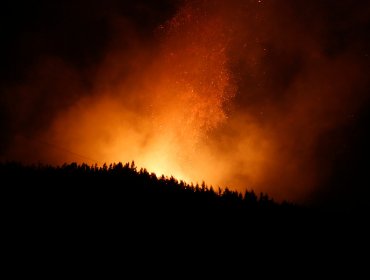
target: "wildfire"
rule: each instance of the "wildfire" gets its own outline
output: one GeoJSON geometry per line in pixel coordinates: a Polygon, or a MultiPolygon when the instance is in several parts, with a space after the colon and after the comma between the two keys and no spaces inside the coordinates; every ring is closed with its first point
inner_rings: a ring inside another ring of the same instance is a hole
{"type": "MultiPolygon", "coordinates": [[[[31,74],[28,82],[10,91],[19,108],[9,113],[14,127],[23,130],[11,139],[5,158],[60,164],[73,161],[94,164],[135,161],[136,165],[159,175],[173,176],[188,182],[205,182],[214,186],[227,187],[243,191],[248,188],[269,193],[276,198],[301,198],[314,189],[326,174],[320,167],[320,158],[317,153],[323,135],[342,124],[348,116],[356,112],[365,98],[360,94],[353,99],[367,80],[358,57],[345,53],[328,56],[324,50],[329,49],[316,28],[309,29],[307,21],[321,20],[320,16],[297,17],[304,9],[290,1],[282,3],[274,1],[245,1],[197,0],[187,2],[166,22],[161,24],[150,38],[137,34],[125,20],[112,19],[112,37],[98,62],[85,72],[71,67],[62,59],[49,59],[31,74]],[[34,116],[42,123],[40,129],[27,133],[27,118],[34,116]],[[52,108],[39,114],[37,109],[41,100],[52,108]],[[65,104],[57,106],[61,99],[65,104]]],[[[306,5],[319,5],[315,1],[306,5]]]]}

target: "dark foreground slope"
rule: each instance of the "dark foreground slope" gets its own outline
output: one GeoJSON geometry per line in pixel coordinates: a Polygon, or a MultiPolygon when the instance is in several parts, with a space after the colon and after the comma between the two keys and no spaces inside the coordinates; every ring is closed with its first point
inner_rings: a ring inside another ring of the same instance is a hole
{"type": "Polygon", "coordinates": [[[56,256],[80,262],[105,256],[109,258],[118,255],[113,261],[123,258],[149,258],[153,260],[160,260],[174,261],[181,257],[188,256],[193,259],[215,258],[219,260],[234,257],[241,254],[253,257],[255,250],[269,257],[272,251],[275,259],[283,251],[292,257],[309,252],[314,253],[316,258],[321,256],[321,251],[324,247],[331,252],[354,246],[356,241],[344,232],[359,232],[348,215],[322,212],[286,203],[276,203],[263,194],[256,196],[253,191],[242,194],[228,190],[215,190],[205,185],[190,185],[172,178],[158,177],[143,170],[137,171],[134,164],[117,164],[100,168],[74,164],[59,167],[41,166],[24,166],[12,163],[0,165],[2,214],[3,242],[9,249],[9,260],[21,258],[32,261],[40,252],[43,256],[42,261],[52,265],[56,256]]]}
{"type": "Polygon", "coordinates": [[[315,214],[311,210],[288,203],[276,203],[265,194],[256,195],[252,190],[243,194],[225,189],[209,187],[204,182],[200,185],[187,184],[172,177],[158,177],[153,173],[148,173],[144,168],[138,171],[134,163],[124,165],[120,163],[101,167],[71,164],[60,167],[42,166],[25,166],[14,163],[0,165],[2,184],[2,192],[9,215],[33,215],[37,217],[52,220],[58,217],[68,217],[72,222],[77,219],[88,220],[101,219],[107,221],[122,223],[122,218],[148,222],[158,220],[178,222],[201,223],[207,222],[220,225],[229,221],[241,227],[248,227],[248,223],[254,223],[264,219],[278,219],[306,217],[315,214]]]}

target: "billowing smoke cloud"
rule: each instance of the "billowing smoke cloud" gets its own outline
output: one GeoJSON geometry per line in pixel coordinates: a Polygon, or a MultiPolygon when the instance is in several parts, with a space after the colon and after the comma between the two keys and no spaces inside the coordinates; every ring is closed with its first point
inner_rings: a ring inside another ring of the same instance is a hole
{"type": "MultiPolygon", "coordinates": [[[[94,52],[94,62],[83,68],[70,62],[65,57],[53,55],[41,56],[23,80],[15,86],[6,86],[3,106],[6,111],[8,137],[3,142],[2,158],[56,164],[72,161],[94,163],[135,161],[139,165],[159,174],[172,175],[187,181],[200,182],[204,180],[210,184],[244,191],[246,188],[269,193],[275,198],[303,201],[330,175],[330,163],[321,158],[319,153],[321,142],[326,133],[349,122],[367,101],[368,72],[361,42],[362,32],[355,28],[368,24],[368,8],[343,1],[339,4],[329,1],[216,1],[200,0],[182,2],[173,14],[158,21],[139,23],[122,14],[105,11],[106,20],[105,46],[94,52]],[[358,30],[351,37],[343,36],[351,28],[358,30]]],[[[145,0],[140,9],[159,17],[145,0]]]]}

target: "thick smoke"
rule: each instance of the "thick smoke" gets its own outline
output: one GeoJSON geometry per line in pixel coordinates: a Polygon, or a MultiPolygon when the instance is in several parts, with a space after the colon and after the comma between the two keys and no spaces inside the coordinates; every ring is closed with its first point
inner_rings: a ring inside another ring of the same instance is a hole
{"type": "Polygon", "coordinates": [[[327,133],[350,122],[367,101],[368,72],[360,27],[369,23],[367,7],[347,1],[238,1],[184,1],[172,14],[162,15],[145,1],[139,10],[151,15],[154,19],[142,23],[112,9],[104,10],[105,29],[101,40],[105,43],[97,50],[90,50],[93,62],[52,54],[40,55],[22,80],[15,85],[3,87],[3,94],[7,136],[2,142],[2,159],[57,164],[73,161],[99,164],[134,160],[139,165],[159,174],[172,175],[187,181],[200,182],[204,180],[209,184],[243,191],[247,188],[268,193],[277,199],[303,201],[325,181],[331,170],[331,163],[319,155],[321,142],[327,133]]]}

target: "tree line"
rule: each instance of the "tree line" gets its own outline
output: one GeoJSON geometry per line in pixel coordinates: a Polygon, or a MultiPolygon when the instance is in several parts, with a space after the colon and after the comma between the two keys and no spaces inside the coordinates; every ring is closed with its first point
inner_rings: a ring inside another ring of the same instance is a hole
{"type": "Polygon", "coordinates": [[[264,193],[257,194],[252,190],[247,190],[243,193],[227,188],[215,188],[204,183],[188,183],[173,177],[159,176],[149,172],[144,168],[138,168],[133,160],[131,163],[121,163],[103,164],[103,166],[72,163],[59,166],[43,165],[25,165],[18,163],[0,163],[0,169],[1,185],[0,190],[4,205],[11,220],[23,219],[28,222],[34,223],[38,221],[44,225],[46,221],[62,221],[75,224],[79,226],[86,224],[104,224],[109,227],[130,221],[135,223],[139,222],[157,227],[159,222],[168,225],[184,223],[190,225],[190,228],[209,226],[227,228],[231,227],[250,228],[254,225],[265,226],[273,226],[279,223],[294,220],[299,221],[304,216],[311,212],[305,208],[292,203],[284,202],[278,203],[264,193]]]}

